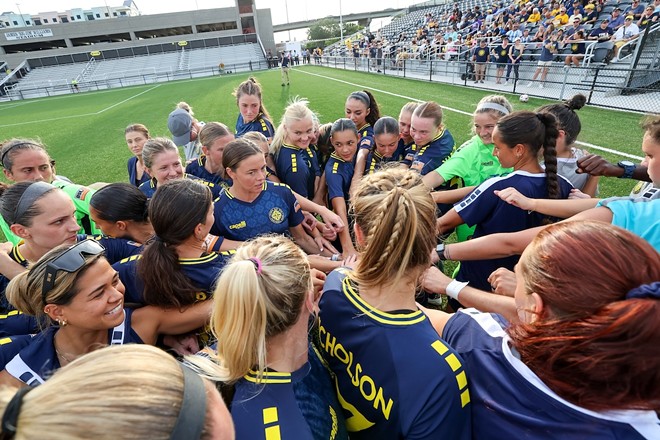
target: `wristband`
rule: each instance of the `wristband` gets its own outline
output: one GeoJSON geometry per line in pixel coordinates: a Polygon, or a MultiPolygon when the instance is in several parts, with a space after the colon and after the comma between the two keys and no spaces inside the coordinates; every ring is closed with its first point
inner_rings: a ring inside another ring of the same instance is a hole
{"type": "Polygon", "coordinates": [[[468,285],[468,282],[461,282],[454,279],[447,286],[445,290],[447,296],[453,299],[458,301],[459,294],[466,285],[468,285]]]}

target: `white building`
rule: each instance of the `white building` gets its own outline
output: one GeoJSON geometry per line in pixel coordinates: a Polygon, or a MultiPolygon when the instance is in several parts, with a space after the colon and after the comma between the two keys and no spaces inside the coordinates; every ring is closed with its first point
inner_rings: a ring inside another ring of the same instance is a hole
{"type": "Polygon", "coordinates": [[[103,6],[93,7],[88,9],[76,8],[60,12],[55,11],[41,12],[34,14],[16,13],[12,11],[0,13],[0,27],[9,28],[17,28],[65,23],[101,20],[117,18],[121,18],[141,15],[140,11],[132,0],[127,0],[120,6],[103,6]]]}

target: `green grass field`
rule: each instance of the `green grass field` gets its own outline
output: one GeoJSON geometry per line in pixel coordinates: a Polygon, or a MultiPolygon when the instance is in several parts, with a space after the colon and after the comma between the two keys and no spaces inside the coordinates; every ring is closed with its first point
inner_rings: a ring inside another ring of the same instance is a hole
{"type": "MultiPolygon", "coordinates": [[[[0,103],[0,140],[15,137],[39,138],[47,145],[52,157],[57,160],[57,172],[77,183],[88,184],[98,181],[110,182],[127,180],[126,160],[131,156],[124,141],[123,128],[131,123],[144,123],[154,136],[169,136],[166,124],[168,114],[180,100],[191,104],[199,121],[221,121],[233,129],[238,112],[232,92],[239,83],[247,78],[247,74],[223,76],[134,87],[48,98],[0,103]]],[[[373,91],[384,115],[398,116],[400,107],[411,99],[436,101],[445,107],[445,123],[459,144],[470,137],[471,116],[450,109],[472,113],[480,99],[490,93],[480,90],[372,74],[343,71],[313,66],[304,66],[291,71],[291,87],[281,87],[279,70],[264,71],[253,74],[263,86],[265,103],[277,125],[288,100],[296,95],[309,99],[311,108],[319,114],[321,122],[331,122],[342,116],[346,96],[351,92],[365,87],[373,91]]],[[[642,134],[639,124],[641,116],[637,114],[585,107],[579,113],[583,128],[578,140],[639,156],[642,134]]],[[[631,180],[603,179],[600,193],[605,196],[627,194],[633,185],[631,180]]],[[[552,101],[531,98],[527,104],[520,103],[517,95],[507,95],[516,109],[531,109],[552,101]]],[[[602,155],[615,163],[623,158],[610,154],[602,155]]]]}

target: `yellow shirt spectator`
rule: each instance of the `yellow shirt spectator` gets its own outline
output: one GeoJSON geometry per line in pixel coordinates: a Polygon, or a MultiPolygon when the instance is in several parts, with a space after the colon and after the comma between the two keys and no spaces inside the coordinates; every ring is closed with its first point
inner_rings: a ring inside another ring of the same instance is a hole
{"type": "Polygon", "coordinates": [[[560,25],[562,25],[562,26],[567,24],[569,20],[569,16],[567,15],[565,11],[561,11],[556,17],[555,15],[555,21],[558,20],[560,21],[560,25]]]}
{"type": "Polygon", "coordinates": [[[541,14],[538,12],[534,13],[534,12],[528,17],[527,22],[530,23],[535,23],[541,20],[541,14]]]}

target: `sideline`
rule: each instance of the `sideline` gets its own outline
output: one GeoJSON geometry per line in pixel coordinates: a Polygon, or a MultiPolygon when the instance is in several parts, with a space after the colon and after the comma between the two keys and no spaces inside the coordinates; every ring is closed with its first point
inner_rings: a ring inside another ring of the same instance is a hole
{"type": "MultiPolygon", "coordinates": [[[[377,92],[404,99],[409,101],[424,102],[424,100],[379,89],[369,86],[355,83],[328,76],[297,69],[291,69],[292,72],[302,73],[333,81],[342,83],[360,88],[372,90],[377,92]]],[[[577,144],[593,149],[640,161],[644,159],[641,157],[624,152],[592,144],[579,141],[576,141],[577,144]]],[[[471,117],[474,114],[442,105],[443,109],[471,117]]]]}

